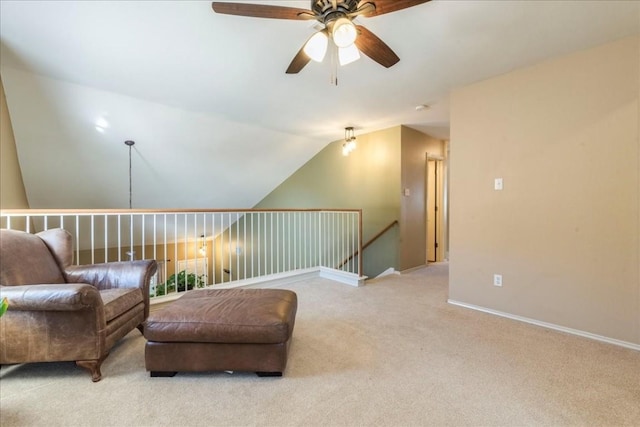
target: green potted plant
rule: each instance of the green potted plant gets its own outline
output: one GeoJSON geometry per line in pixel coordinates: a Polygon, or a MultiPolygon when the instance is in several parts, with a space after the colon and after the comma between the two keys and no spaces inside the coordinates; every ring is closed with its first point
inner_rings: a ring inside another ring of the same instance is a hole
{"type": "Polygon", "coordinates": [[[204,280],[203,275],[197,276],[193,273],[187,273],[185,269],[176,274],[171,275],[167,281],[167,285],[170,287],[177,288],[177,292],[182,292],[186,290],[191,290],[195,288],[195,287],[200,288],[204,287],[204,280]]]}
{"type": "Polygon", "coordinates": [[[183,292],[186,290],[191,290],[195,288],[201,288],[205,287],[204,275],[197,276],[195,273],[187,273],[185,269],[176,274],[172,274],[165,283],[159,284],[156,288],[155,296],[161,296],[178,291],[179,292],[183,292]]]}
{"type": "Polygon", "coordinates": [[[6,297],[3,297],[0,303],[0,317],[7,311],[8,307],[8,301],[6,297]]]}

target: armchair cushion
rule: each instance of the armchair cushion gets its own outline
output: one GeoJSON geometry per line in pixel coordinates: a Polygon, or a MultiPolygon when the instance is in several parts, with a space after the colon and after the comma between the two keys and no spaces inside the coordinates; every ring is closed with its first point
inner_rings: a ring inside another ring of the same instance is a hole
{"type": "Polygon", "coordinates": [[[70,266],[73,261],[73,246],[72,237],[69,233],[63,232],[59,229],[53,229],[40,232],[35,235],[42,239],[54,257],[59,266],[60,270],[64,271],[66,267],[70,266]]]}
{"type": "Polygon", "coordinates": [[[43,240],[36,235],[8,230],[3,230],[2,237],[2,248],[1,252],[2,266],[0,270],[0,283],[16,285],[47,284],[54,284],[65,283],[62,271],[43,240]],[[25,260],[37,260],[39,261],[30,263],[25,269],[25,260]]]}
{"type": "Polygon", "coordinates": [[[142,294],[139,289],[115,288],[100,291],[100,296],[104,305],[105,320],[108,322],[112,320],[136,305],[144,303],[144,300],[142,294]]]}
{"type": "Polygon", "coordinates": [[[135,261],[115,262],[98,264],[84,265],[76,265],[67,267],[65,271],[65,276],[68,283],[87,283],[96,287],[101,293],[111,289],[123,289],[138,290],[144,300],[144,318],[147,319],[149,312],[149,285],[151,278],[156,271],[157,265],[154,260],[139,260],[135,261]]]}

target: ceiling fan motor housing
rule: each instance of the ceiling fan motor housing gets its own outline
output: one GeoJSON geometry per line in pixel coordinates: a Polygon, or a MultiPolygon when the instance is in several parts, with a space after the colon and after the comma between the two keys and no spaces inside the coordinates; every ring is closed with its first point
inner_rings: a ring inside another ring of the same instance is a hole
{"type": "Polygon", "coordinates": [[[329,21],[333,21],[341,16],[345,16],[356,11],[358,6],[359,0],[311,0],[311,10],[318,16],[318,20],[326,24],[329,21]]]}

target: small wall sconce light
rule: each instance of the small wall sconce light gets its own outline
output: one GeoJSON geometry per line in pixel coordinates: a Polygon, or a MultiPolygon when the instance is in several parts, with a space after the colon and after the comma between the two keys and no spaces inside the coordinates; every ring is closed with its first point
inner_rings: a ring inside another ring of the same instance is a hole
{"type": "Polygon", "coordinates": [[[200,255],[205,256],[207,255],[207,251],[206,240],[204,233],[200,236],[201,240],[201,245],[199,249],[199,251],[200,255]]]}
{"type": "Polygon", "coordinates": [[[356,147],[356,138],[354,132],[354,127],[345,127],[345,135],[344,142],[342,148],[342,154],[347,157],[356,147]]]}

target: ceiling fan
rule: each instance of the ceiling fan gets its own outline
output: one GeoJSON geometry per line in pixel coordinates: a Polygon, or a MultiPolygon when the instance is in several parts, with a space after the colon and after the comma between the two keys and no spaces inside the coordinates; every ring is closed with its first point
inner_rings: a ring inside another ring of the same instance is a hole
{"type": "Polygon", "coordinates": [[[426,3],[431,0],[311,0],[310,10],[281,6],[243,3],[212,2],[212,8],[217,13],[252,17],[297,20],[316,20],[322,25],[321,29],[311,36],[295,56],[286,71],[287,75],[300,72],[312,59],[321,63],[326,53],[330,39],[336,47],[340,65],[345,65],[359,58],[360,51],[378,63],[388,68],[396,64],[400,60],[392,49],[374,34],[363,26],[354,24],[353,19],[357,17],[373,17],[426,3]]]}

